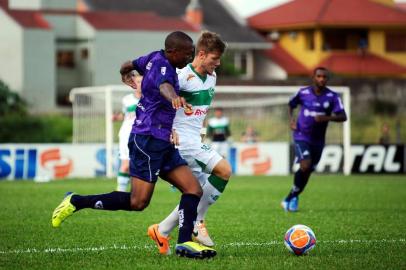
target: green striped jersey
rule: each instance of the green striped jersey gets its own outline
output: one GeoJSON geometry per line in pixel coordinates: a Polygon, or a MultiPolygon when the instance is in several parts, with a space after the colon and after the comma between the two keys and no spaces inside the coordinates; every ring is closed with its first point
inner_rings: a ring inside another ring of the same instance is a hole
{"type": "Polygon", "coordinates": [[[200,131],[203,126],[203,122],[206,116],[214,95],[216,80],[216,76],[215,72],[211,75],[202,76],[195,71],[191,64],[189,64],[181,70],[178,70],[178,74],[180,89],[180,96],[184,97],[188,103],[192,105],[192,112],[187,112],[182,108],[177,111],[173,126],[176,130],[180,137],[181,147],[191,143],[201,142],[200,131]]]}

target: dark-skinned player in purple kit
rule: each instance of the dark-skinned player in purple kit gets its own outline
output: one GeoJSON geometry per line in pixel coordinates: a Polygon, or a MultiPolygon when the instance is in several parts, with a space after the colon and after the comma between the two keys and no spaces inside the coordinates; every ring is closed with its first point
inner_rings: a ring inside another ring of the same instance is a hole
{"type": "Polygon", "coordinates": [[[142,87],[142,96],[137,106],[136,117],[129,140],[131,187],[131,192],[122,192],[114,191],[110,193],[84,196],[70,192],[53,212],[52,221],[53,227],[59,227],[63,221],[74,213],[85,208],[108,210],[142,211],[147,207],[151,199],[158,176],[177,187],[182,193],[179,205],[179,233],[178,240],[175,250],[177,255],[193,258],[210,258],[216,255],[216,250],[191,241],[192,233],[197,213],[197,208],[202,192],[201,186],[170,140],[173,122],[177,108],[190,108],[183,97],[178,96],[179,92],[179,83],[176,68],[182,68],[193,59],[194,48],[192,39],[185,33],[177,31],[171,33],[165,38],[165,50],[156,51],[123,64],[120,70],[122,81],[130,86],[135,87],[132,78],[134,70],[143,76],[142,87]]]}
{"type": "Polygon", "coordinates": [[[347,116],[340,98],[337,93],[326,87],[329,77],[329,71],[323,67],[318,67],[314,70],[312,78],[313,85],[300,89],[290,100],[288,112],[290,127],[293,131],[295,155],[301,167],[295,172],[293,186],[286,198],[281,203],[282,208],[286,211],[293,212],[298,211],[299,194],[305,189],[311,174],[315,169],[321,157],[325,142],[325,135],[329,121],[339,122],[343,122],[347,120],[347,116]],[[300,110],[297,121],[294,117],[293,112],[295,108],[300,105],[300,110]]]}

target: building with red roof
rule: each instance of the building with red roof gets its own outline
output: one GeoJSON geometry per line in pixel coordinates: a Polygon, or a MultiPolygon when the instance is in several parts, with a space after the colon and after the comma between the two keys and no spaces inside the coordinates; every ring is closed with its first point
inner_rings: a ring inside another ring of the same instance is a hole
{"type": "Polygon", "coordinates": [[[370,77],[406,77],[406,12],[396,6],[392,0],[295,0],[257,14],[248,18],[248,24],[255,29],[275,45],[273,49],[267,50],[267,55],[284,69],[290,75],[309,75],[314,68],[321,65],[325,66],[335,73],[345,76],[370,77]]]}
{"type": "Polygon", "coordinates": [[[0,68],[0,79],[27,100],[32,111],[41,112],[47,112],[55,110],[62,105],[70,105],[68,98],[70,90],[75,87],[97,85],[118,84],[122,81],[118,73],[119,67],[123,62],[164,47],[163,42],[168,33],[178,30],[188,33],[192,38],[196,38],[200,30],[182,17],[165,17],[152,12],[95,11],[87,10],[87,6],[80,1],[75,0],[53,1],[40,1],[0,0],[0,35],[5,42],[0,42],[0,59],[3,64],[0,68]]]}

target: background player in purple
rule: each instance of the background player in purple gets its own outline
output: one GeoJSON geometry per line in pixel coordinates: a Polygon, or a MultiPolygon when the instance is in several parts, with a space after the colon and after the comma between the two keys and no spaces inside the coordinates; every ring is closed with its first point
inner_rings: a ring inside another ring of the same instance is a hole
{"type": "Polygon", "coordinates": [[[154,190],[158,175],[178,188],[182,193],[179,205],[179,235],[176,247],[176,253],[181,256],[196,258],[206,258],[216,256],[215,250],[192,241],[191,237],[197,213],[197,208],[202,192],[200,185],[185,161],[181,157],[178,151],[170,141],[172,126],[176,110],[182,107],[189,107],[184,98],[179,96],[179,83],[176,68],[182,68],[192,59],[194,51],[192,39],[185,33],[177,31],[168,35],[165,40],[165,50],[156,51],[123,64],[120,70],[123,82],[133,87],[132,71],[136,70],[143,77],[142,86],[142,96],[137,107],[135,120],[128,144],[130,152],[130,172],[132,184],[130,193],[116,191],[105,194],[83,196],[72,193],[68,194],[61,203],[54,211],[52,218],[52,225],[57,228],[64,220],[75,212],[85,208],[112,210],[142,211],[148,206],[154,190]]]}
{"type": "Polygon", "coordinates": [[[313,85],[301,89],[290,99],[288,113],[290,122],[290,126],[293,131],[295,154],[298,162],[300,163],[300,167],[294,176],[294,183],[289,195],[280,203],[285,211],[298,211],[298,196],[304,189],[312,172],[313,172],[319,161],[325,144],[325,136],[327,127],[329,121],[342,122],[346,121],[347,117],[341,99],[337,93],[326,87],[329,77],[329,71],[323,67],[318,67],[314,70],[312,78],[313,85]],[[294,109],[300,105],[301,106],[297,122],[293,114],[294,109]]]}

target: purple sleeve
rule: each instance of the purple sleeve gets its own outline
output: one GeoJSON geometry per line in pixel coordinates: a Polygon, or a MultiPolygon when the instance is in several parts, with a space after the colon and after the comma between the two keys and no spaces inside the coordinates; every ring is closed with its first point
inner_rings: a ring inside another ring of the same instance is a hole
{"type": "Polygon", "coordinates": [[[335,114],[337,114],[343,112],[344,112],[344,108],[343,104],[339,95],[338,94],[336,95],[335,96],[333,100],[333,108],[332,112],[335,114]]]}
{"type": "Polygon", "coordinates": [[[176,73],[173,72],[173,68],[169,67],[166,62],[161,62],[155,66],[155,71],[154,69],[155,75],[155,85],[158,90],[160,86],[160,85],[166,82],[170,84],[175,88],[175,84],[174,77],[177,76],[176,73]]]}
{"type": "Polygon", "coordinates": [[[138,58],[133,60],[132,63],[134,67],[134,68],[140,75],[144,75],[146,70],[146,67],[149,61],[150,57],[150,55],[145,55],[147,56],[142,56],[138,58]]]}
{"type": "Polygon", "coordinates": [[[290,107],[292,108],[296,108],[300,103],[300,91],[298,91],[294,96],[290,97],[289,104],[290,107]]]}

